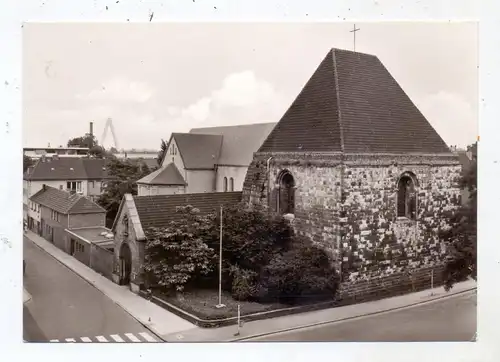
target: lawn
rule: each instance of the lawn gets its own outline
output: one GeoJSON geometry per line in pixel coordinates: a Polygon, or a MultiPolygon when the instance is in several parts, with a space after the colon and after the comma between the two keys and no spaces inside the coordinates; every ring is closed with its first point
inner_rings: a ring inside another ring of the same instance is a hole
{"type": "Polygon", "coordinates": [[[153,291],[153,295],[201,319],[208,320],[216,320],[234,317],[237,317],[238,309],[239,304],[241,316],[245,315],[291,307],[286,305],[278,303],[268,304],[263,304],[245,301],[237,301],[232,298],[230,293],[222,291],[222,303],[226,306],[222,308],[215,308],[219,302],[217,290],[203,289],[180,293],[175,296],[162,294],[160,291],[153,291]]]}

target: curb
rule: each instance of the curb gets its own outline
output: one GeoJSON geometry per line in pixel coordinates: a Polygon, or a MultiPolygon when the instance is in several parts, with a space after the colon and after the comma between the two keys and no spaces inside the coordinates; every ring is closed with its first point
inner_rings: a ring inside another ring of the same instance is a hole
{"type": "Polygon", "coordinates": [[[328,324],[350,320],[385,313],[404,309],[419,305],[430,303],[435,301],[450,298],[459,295],[467,293],[477,289],[477,287],[473,287],[461,291],[446,295],[443,295],[429,300],[412,303],[402,306],[395,307],[384,310],[380,310],[375,312],[369,312],[364,314],[353,316],[310,324],[296,327],[291,327],[278,330],[270,332],[258,333],[248,336],[227,340],[227,342],[237,342],[255,338],[297,330],[316,326],[320,326],[328,324]]]}
{"type": "Polygon", "coordinates": [[[121,308],[135,320],[145,328],[152,333],[163,342],[167,342],[159,333],[154,330],[149,326],[145,324],[134,316],[129,310],[118,302],[114,300],[104,293],[101,289],[97,287],[94,281],[90,280],[78,273],[71,267],[66,264],[51,253],[46,250],[36,242],[31,239],[28,234],[23,235],[28,239],[37,247],[56,260],[56,261],[70,270],[76,275],[86,282],[92,286],[101,293],[108,298],[115,304],[121,308]]]}

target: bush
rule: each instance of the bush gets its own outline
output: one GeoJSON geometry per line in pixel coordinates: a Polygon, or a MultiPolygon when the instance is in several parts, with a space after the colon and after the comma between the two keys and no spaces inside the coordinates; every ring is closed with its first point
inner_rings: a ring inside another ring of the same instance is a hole
{"type": "Polygon", "coordinates": [[[200,220],[197,215],[197,210],[190,207],[179,208],[178,212],[184,214],[184,219],[179,221],[173,221],[170,226],[162,229],[152,229],[148,231],[148,238],[145,249],[145,260],[144,269],[147,283],[164,287],[161,289],[182,291],[188,283],[192,283],[199,277],[207,274],[212,270],[214,263],[214,254],[212,249],[208,247],[204,241],[196,235],[196,231],[200,224],[200,220]]]}
{"type": "Polygon", "coordinates": [[[330,259],[325,251],[308,243],[298,242],[298,244],[282,254],[276,255],[265,269],[258,292],[260,298],[266,301],[274,300],[283,303],[294,304],[308,301],[329,299],[334,297],[338,283],[338,276],[330,262],[330,259]]]}
{"type": "Polygon", "coordinates": [[[254,298],[256,293],[257,279],[257,273],[251,270],[241,269],[237,266],[232,266],[230,273],[232,277],[232,283],[231,294],[234,299],[239,301],[250,300],[254,298]]]}

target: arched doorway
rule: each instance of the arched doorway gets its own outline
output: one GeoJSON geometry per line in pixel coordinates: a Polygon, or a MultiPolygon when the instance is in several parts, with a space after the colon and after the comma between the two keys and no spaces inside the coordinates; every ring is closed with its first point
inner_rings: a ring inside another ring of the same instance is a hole
{"type": "Polygon", "coordinates": [[[127,242],[123,242],[120,248],[119,260],[120,264],[120,280],[119,285],[126,285],[130,284],[130,278],[132,267],[132,260],[130,247],[127,242]]]}

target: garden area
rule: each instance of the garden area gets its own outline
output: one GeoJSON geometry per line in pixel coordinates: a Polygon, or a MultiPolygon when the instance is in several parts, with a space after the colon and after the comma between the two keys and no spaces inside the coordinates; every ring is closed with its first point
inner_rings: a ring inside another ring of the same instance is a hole
{"type": "Polygon", "coordinates": [[[338,276],[327,254],[308,239],[294,235],[291,227],[283,217],[269,214],[266,210],[257,207],[251,208],[241,204],[224,209],[222,220],[222,303],[226,306],[218,309],[219,264],[221,220],[219,212],[201,216],[196,208],[180,206],[177,211],[180,215],[165,228],[147,230],[148,240],[146,244],[144,271],[146,287],[160,304],[170,305],[202,320],[220,320],[237,317],[238,305],[242,316],[246,315],[315,304],[320,302],[333,301],[338,283],[338,276]]]}

